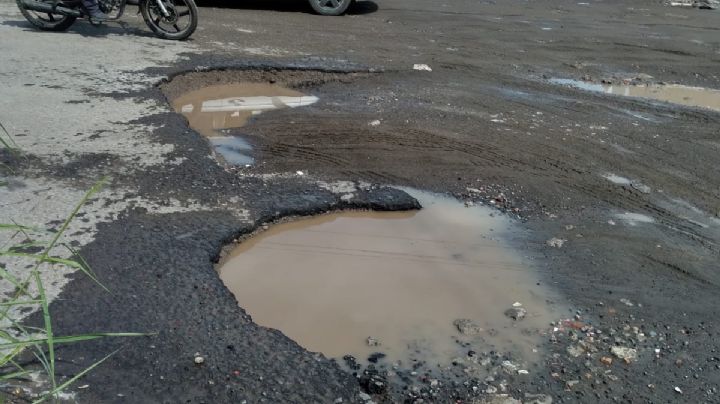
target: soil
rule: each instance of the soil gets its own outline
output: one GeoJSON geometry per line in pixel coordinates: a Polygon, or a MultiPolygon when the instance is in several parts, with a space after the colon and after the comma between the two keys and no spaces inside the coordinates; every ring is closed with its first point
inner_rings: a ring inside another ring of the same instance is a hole
{"type": "MultiPolygon", "coordinates": [[[[159,68],[174,80],[129,96],[168,99],[206,85],[244,81],[275,82],[320,98],[313,106],[262,113],[239,131],[254,147],[255,167],[229,169],[208,158],[209,144],[177,114],[160,113],[142,122],[162,125],[152,134],[158,142],[175,145],[173,153],[184,161],[115,179],[116,185],[131,185],[139,195],[197,201],[217,208],[211,211],[152,215],[137,207],[106,226],[82,253],[113,293],[107,294],[80,275],[53,305],[59,332],[110,331],[144,331],[156,334],[134,340],[104,340],[63,347],[59,352],[61,372],[69,376],[118,347],[126,348],[84,378],[92,388],[76,391],[79,402],[341,402],[360,402],[369,394],[376,401],[491,402],[501,393],[529,402],[550,397],[556,402],[720,402],[720,353],[718,349],[720,204],[720,113],[702,109],[580,91],[548,82],[553,77],[619,80],[645,74],[658,81],[719,88],[717,12],[666,7],[658,1],[576,3],[553,0],[530,2],[390,2],[361,4],[348,17],[317,20],[286,3],[277,13],[254,1],[243,10],[203,9],[203,17],[216,23],[203,32],[203,42],[227,37],[221,23],[250,24],[262,15],[262,46],[287,48],[319,56],[287,56],[238,60],[231,52],[189,56],[181,65],[159,68]],[[349,373],[337,363],[304,349],[278,331],[259,326],[238,306],[213,269],[223,245],[267,223],[286,217],[349,208],[390,210],[417,208],[417,202],[391,184],[451,194],[462,200],[492,205],[528,230],[513,241],[572,312],[549,327],[545,358],[525,376],[504,363],[512,358],[496,352],[469,353],[463,365],[441,370],[437,380],[410,372],[394,377],[371,368],[349,373]],[[375,184],[349,201],[317,185],[338,180],[375,184]],[[469,366],[482,366],[497,374],[491,379],[452,383],[469,366]],[[233,204],[248,211],[248,221],[241,221],[229,211],[233,204]],[[411,70],[413,63],[429,63],[432,72],[411,70]],[[605,178],[612,173],[632,182],[620,185],[605,178]],[[613,347],[636,349],[637,358],[630,357],[613,347]],[[628,220],[626,213],[645,215],[650,221],[628,220]],[[374,390],[376,380],[389,384],[389,389],[374,390]],[[200,366],[193,362],[196,351],[206,359],[200,366]],[[342,40],[319,42],[330,35],[342,40]]],[[[94,159],[85,158],[57,170],[37,164],[33,176],[94,173],[94,159]]]]}

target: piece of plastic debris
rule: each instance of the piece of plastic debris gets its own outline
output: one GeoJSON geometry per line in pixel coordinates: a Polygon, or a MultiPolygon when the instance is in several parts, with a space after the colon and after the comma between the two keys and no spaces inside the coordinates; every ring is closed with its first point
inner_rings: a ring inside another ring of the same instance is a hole
{"type": "Polygon", "coordinates": [[[425,71],[431,72],[433,70],[426,64],[414,64],[413,67],[414,70],[425,71]]]}

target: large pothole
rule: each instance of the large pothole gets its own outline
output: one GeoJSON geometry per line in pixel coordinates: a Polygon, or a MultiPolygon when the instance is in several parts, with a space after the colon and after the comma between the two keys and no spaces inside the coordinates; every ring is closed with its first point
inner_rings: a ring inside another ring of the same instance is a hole
{"type": "Polygon", "coordinates": [[[432,194],[410,190],[424,207],[420,212],[341,212],[278,225],[244,242],[223,260],[219,268],[221,278],[257,323],[280,330],[311,351],[321,352],[330,357],[372,362],[414,369],[421,365],[433,368],[474,352],[501,352],[527,362],[537,359],[544,332],[558,315],[552,294],[508,241],[518,233],[509,219],[486,207],[466,207],[456,200],[432,194]]]}

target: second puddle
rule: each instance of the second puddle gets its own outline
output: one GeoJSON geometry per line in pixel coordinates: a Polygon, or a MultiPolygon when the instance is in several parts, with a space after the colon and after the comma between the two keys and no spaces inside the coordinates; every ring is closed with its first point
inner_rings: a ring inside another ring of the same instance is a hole
{"type": "Polygon", "coordinates": [[[554,84],[567,85],[583,90],[632,97],[652,99],[683,105],[706,108],[711,110],[720,111],[720,90],[679,85],[614,85],[600,84],[578,80],[554,78],[549,81],[554,84]]]}
{"type": "Polygon", "coordinates": [[[176,112],[182,113],[188,120],[191,127],[208,138],[216,150],[229,165],[251,165],[255,161],[250,154],[252,147],[242,138],[235,136],[225,136],[220,132],[224,129],[239,128],[245,125],[251,117],[269,110],[299,107],[313,104],[318,101],[318,97],[305,95],[297,91],[276,85],[266,83],[246,82],[240,83],[209,86],[193,91],[188,92],[172,100],[172,105],[176,112]]]}
{"type": "Polygon", "coordinates": [[[346,212],[326,215],[278,225],[244,242],[225,259],[219,269],[223,281],[257,323],[280,330],[306,348],[337,359],[349,353],[362,361],[372,353],[381,352],[390,360],[446,363],[468,349],[459,343],[469,343],[477,350],[512,351],[528,358],[540,341],[538,330],[545,329],[556,315],[548,302],[549,291],[539,285],[538,279],[504,240],[512,231],[510,221],[487,208],[467,208],[455,200],[421,192],[411,192],[425,208],[417,212],[346,212]],[[454,321],[467,318],[481,328],[474,336],[461,335],[454,321]],[[503,313],[518,301],[527,311],[527,317],[517,322],[503,313]],[[369,346],[368,337],[379,340],[380,346],[369,346]]]}

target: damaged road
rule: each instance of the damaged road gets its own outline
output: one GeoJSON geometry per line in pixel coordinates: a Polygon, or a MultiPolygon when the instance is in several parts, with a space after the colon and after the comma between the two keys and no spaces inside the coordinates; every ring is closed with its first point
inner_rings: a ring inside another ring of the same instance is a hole
{"type": "Polygon", "coordinates": [[[103,340],[64,346],[58,352],[59,372],[68,378],[119,347],[124,349],[82,379],[87,388],[70,388],[75,402],[351,402],[374,401],[551,402],[718,402],[720,370],[717,336],[720,225],[719,114],[713,110],[585,91],[554,83],[552,79],[570,79],[593,83],[671,83],[719,89],[717,12],[667,7],[655,1],[626,2],[453,2],[387,0],[382,2],[358,2],[347,17],[321,18],[290,2],[272,6],[258,1],[236,9],[201,8],[201,25],[192,42],[164,42],[143,34],[142,20],[129,16],[127,25],[96,28],[79,24],[63,35],[32,31],[9,1],[0,3],[0,120],[13,136],[25,157],[0,156],[14,171],[0,190],[0,221],[54,227],[97,179],[110,174],[112,182],[89,204],[68,234],[110,292],[104,292],[81,274],[49,273],[55,326],[62,335],[95,331],[134,331],[154,334],[134,340],[103,340]],[[437,373],[388,373],[392,367],[345,370],[344,365],[304,349],[279,331],[256,325],[219,279],[214,267],[224,246],[275,221],[343,209],[405,210],[418,208],[418,202],[394,185],[450,194],[466,203],[489,205],[516,221],[525,232],[511,240],[570,310],[547,327],[538,361],[525,369],[504,352],[471,352],[437,373]],[[319,98],[315,104],[263,113],[229,134],[241,135],[253,147],[254,166],[234,168],[216,160],[206,139],[188,127],[186,119],[172,110],[170,102],[185,92],[207,86],[245,81],[278,84],[319,98]],[[413,64],[427,64],[431,70],[413,70],[413,64]],[[491,373],[476,378],[477,367],[491,373]]]}

